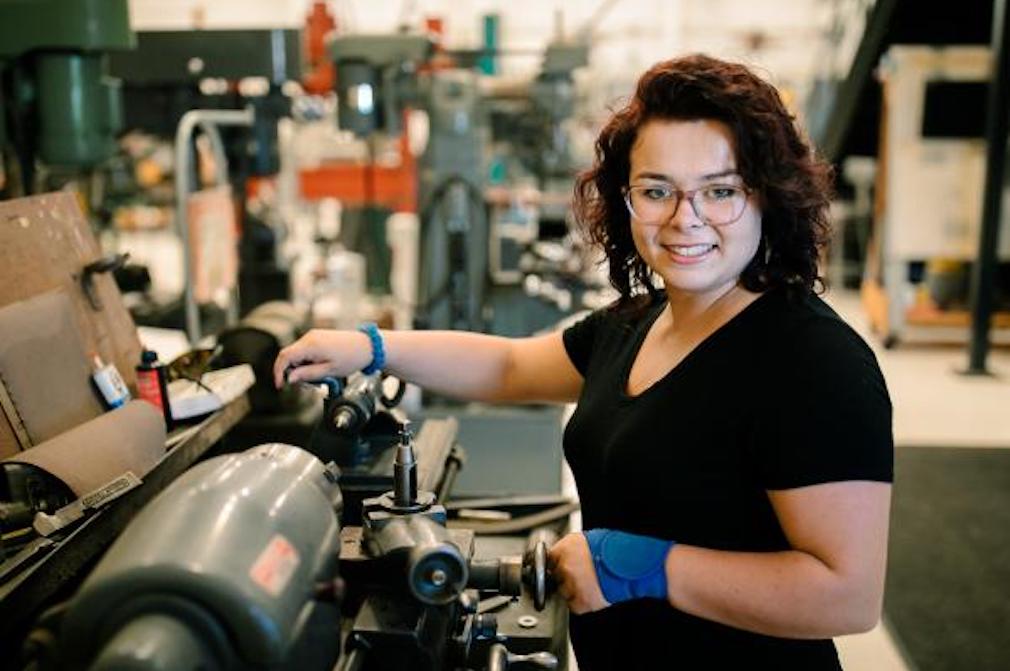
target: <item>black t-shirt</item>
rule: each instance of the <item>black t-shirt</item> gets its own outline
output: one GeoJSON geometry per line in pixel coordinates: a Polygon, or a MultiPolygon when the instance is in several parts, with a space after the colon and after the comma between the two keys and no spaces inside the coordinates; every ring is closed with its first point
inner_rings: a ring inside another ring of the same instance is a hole
{"type": "MultiPolygon", "coordinates": [[[[613,528],[707,548],[736,551],[776,551],[790,549],[765,491],[847,480],[892,481],[893,461],[890,399],[876,360],[866,343],[814,294],[791,298],[782,290],[766,292],[699,345],[668,374],[634,398],[626,394],[628,374],[647,332],[666,304],[657,302],[638,318],[622,318],[607,310],[597,311],[563,333],[567,353],[585,379],[578,405],[565,431],[564,448],[580,493],[584,528],[613,528]]],[[[688,615],[659,600],[643,599],[620,603],[598,612],[571,618],[571,635],[581,671],[639,668],[713,668],[839,669],[837,654],[831,640],[794,640],[763,636],[688,615]]]]}

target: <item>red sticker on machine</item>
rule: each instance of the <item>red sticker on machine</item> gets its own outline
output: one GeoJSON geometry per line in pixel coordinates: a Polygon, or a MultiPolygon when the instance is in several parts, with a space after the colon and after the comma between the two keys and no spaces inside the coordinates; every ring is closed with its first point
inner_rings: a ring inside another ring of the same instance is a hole
{"type": "Polygon", "coordinates": [[[249,575],[252,581],[273,597],[278,596],[285,588],[289,582],[300,561],[299,553],[290,542],[281,535],[277,534],[271,539],[249,570],[249,575]]]}

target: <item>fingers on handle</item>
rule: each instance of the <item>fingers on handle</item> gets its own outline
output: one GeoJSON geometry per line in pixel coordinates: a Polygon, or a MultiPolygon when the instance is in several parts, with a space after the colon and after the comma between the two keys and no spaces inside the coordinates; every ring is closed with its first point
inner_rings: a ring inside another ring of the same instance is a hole
{"type": "Polygon", "coordinates": [[[278,389],[288,382],[285,375],[291,372],[287,369],[293,365],[293,363],[296,359],[291,350],[293,348],[290,346],[281,350],[275,360],[273,367],[273,374],[275,386],[278,389]]]}
{"type": "Polygon", "coordinates": [[[273,377],[275,388],[280,389],[283,385],[285,381],[284,378],[284,370],[287,366],[287,362],[283,350],[275,360],[273,366],[273,377]]]}
{"type": "Polygon", "coordinates": [[[292,384],[298,382],[312,381],[319,380],[331,374],[333,370],[329,362],[321,362],[299,366],[291,370],[287,377],[287,383],[292,384]]]}

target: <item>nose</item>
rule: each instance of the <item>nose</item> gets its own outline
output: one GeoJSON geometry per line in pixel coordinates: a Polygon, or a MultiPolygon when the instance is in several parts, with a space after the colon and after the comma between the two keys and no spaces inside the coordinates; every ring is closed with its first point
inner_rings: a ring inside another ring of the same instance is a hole
{"type": "Polygon", "coordinates": [[[695,228],[703,226],[704,222],[697,216],[689,196],[685,194],[679,194],[673,212],[667,221],[678,228],[695,228]]]}

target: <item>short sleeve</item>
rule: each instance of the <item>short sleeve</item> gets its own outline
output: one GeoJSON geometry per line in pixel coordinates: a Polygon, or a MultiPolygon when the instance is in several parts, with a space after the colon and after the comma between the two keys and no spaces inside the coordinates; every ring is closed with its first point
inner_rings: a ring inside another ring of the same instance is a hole
{"type": "Polygon", "coordinates": [[[592,352],[604,317],[602,310],[596,310],[563,331],[562,335],[567,354],[578,371],[585,377],[592,352]]]}
{"type": "Polygon", "coordinates": [[[823,483],[852,480],[893,481],[892,407],[884,379],[872,351],[855,332],[840,320],[821,317],[809,320],[784,338],[776,361],[770,357],[761,388],[766,388],[753,445],[761,484],[766,489],[785,489],[823,483]]]}

